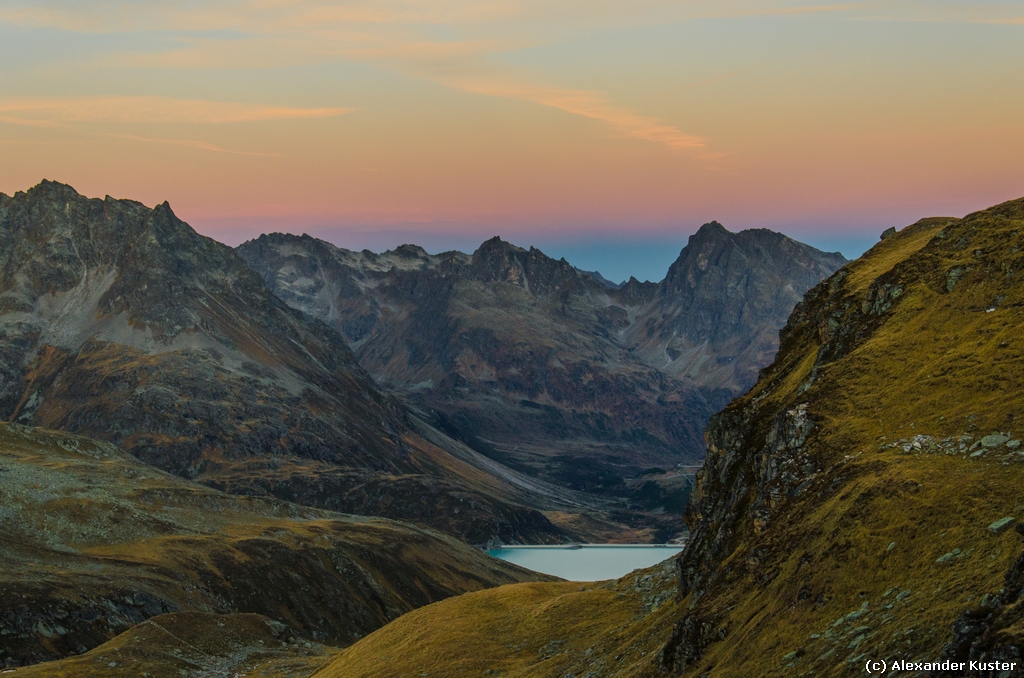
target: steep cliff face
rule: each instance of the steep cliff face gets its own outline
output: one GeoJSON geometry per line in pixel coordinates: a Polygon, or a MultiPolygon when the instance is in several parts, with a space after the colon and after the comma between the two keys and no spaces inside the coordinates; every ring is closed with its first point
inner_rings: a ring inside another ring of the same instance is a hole
{"type": "Polygon", "coordinates": [[[703,455],[702,429],[710,414],[751,384],[756,370],[771,360],[778,330],[802,293],[846,261],[767,231],[732,233],[713,223],[694,235],[663,283],[629,281],[619,288],[531,248],[527,250],[493,237],[471,255],[454,252],[431,255],[413,245],[380,254],[344,250],[306,236],[268,235],[241,245],[237,251],[287,303],[331,324],[346,338],[362,366],[378,379],[434,412],[441,426],[484,453],[527,472],[584,491],[625,495],[649,508],[675,510],[671,497],[683,490],[634,479],[644,470],[694,462],[703,455]]]}
{"type": "Polygon", "coordinates": [[[133,201],[86,199],[67,185],[45,182],[27,192],[0,198],[0,419],[84,433],[114,443],[149,464],[235,492],[267,494],[338,510],[418,520],[480,544],[494,536],[506,541],[559,539],[561,532],[533,508],[544,504],[534,493],[485,471],[470,455],[448,453],[458,445],[419,426],[400,403],[382,392],[355,360],[344,341],[328,326],[292,309],[272,294],[232,249],[199,235],[176,217],[166,204],[150,209],[133,201]]]}
{"type": "Polygon", "coordinates": [[[1020,587],[1004,587],[1005,602],[994,597],[1021,548],[1008,527],[1023,515],[1018,490],[1024,472],[1018,404],[1024,395],[1024,346],[1021,342],[1024,304],[1024,201],[1015,201],[960,219],[926,219],[886,238],[862,257],[807,293],[782,332],[780,352],[753,389],[713,418],[707,432],[708,454],[688,516],[693,538],[680,560],[680,590],[685,608],[663,653],[663,667],[689,675],[861,674],[861,657],[896,659],[951,656],[1004,656],[1018,639],[998,639],[994,627],[1008,628],[1007,616],[982,628],[977,619],[1016,605],[1020,587]]]}
{"type": "MultiPolygon", "coordinates": [[[[347,645],[412,609],[457,594],[493,586],[536,579],[537,575],[506,564],[441,533],[383,519],[354,517],[263,498],[232,496],[170,475],[138,461],[111,445],[80,436],[0,423],[0,641],[0,667],[12,667],[79,654],[154,616],[166,613],[258,613],[274,622],[263,633],[289,625],[288,634],[335,645],[347,645]]],[[[98,666],[126,663],[119,652],[98,666]]],[[[239,634],[253,645],[260,636],[250,630],[239,634]]]]}

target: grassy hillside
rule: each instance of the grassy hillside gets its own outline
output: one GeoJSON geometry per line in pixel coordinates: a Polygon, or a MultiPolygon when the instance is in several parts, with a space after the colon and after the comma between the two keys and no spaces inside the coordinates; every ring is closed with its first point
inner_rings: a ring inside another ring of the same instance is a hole
{"type": "Polygon", "coordinates": [[[461,596],[415,611],[390,624],[339,654],[316,678],[395,678],[425,674],[437,678],[456,678],[491,675],[520,678],[564,675],[632,676],[654,657],[668,637],[674,609],[674,565],[670,562],[605,584],[582,584],[570,582],[517,584],[461,596]]]}
{"type": "Polygon", "coordinates": [[[384,519],[356,517],[266,499],[233,496],[166,474],[138,461],[109,444],[78,436],[0,423],[0,633],[0,666],[16,666],[84,652],[153,616],[169,612],[256,613],[286,624],[310,639],[345,646],[411,609],[454,595],[506,583],[534,580],[539,576],[491,558],[451,537],[384,519]]]}

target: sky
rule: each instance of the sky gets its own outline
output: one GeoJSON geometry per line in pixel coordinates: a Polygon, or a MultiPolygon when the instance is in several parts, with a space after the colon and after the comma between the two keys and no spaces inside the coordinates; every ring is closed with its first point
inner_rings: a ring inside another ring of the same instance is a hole
{"type": "Polygon", "coordinates": [[[305,232],[348,248],[382,250],[410,241],[435,251],[472,249],[494,234],[612,278],[660,279],[691,233],[713,219],[733,230],[768,227],[823,249],[857,257],[887,228],[938,215],[958,216],[1024,195],[1024,2],[703,0],[172,0],[0,0],[0,193],[24,191],[44,178],[69,183],[83,194],[164,202],[200,232],[233,246],[264,231],[305,232]]]}

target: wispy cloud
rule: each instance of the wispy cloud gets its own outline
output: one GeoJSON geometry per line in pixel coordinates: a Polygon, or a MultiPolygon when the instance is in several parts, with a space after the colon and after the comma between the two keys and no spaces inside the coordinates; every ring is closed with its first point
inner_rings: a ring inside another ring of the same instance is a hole
{"type": "Polygon", "coordinates": [[[132,135],[108,133],[101,135],[105,137],[139,142],[179,146],[201,150],[236,155],[258,157],[265,157],[280,158],[282,154],[274,153],[246,152],[227,149],[206,142],[191,140],[156,138],[132,135]]]}
{"type": "Polygon", "coordinates": [[[48,120],[38,120],[14,116],[4,115],[0,115],[0,124],[5,124],[18,126],[39,127],[47,128],[60,127],[62,124],[48,120]]]}
{"type": "Polygon", "coordinates": [[[695,151],[707,151],[707,139],[686,133],[655,118],[640,115],[615,105],[599,92],[521,84],[498,80],[466,79],[449,79],[444,83],[465,91],[495,97],[519,99],[605,123],[622,135],[662,144],[674,150],[695,151]]]}
{"type": "Polygon", "coordinates": [[[603,92],[537,83],[536,76],[502,66],[490,57],[495,53],[513,47],[484,40],[440,41],[419,40],[407,42],[387,42],[348,51],[347,56],[372,61],[392,68],[412,77],[433,82],[455,90],[491,97],[525,101],[603,123],[621,135],[660,144],[676,151],[685,151],[705,159],[721,157],[708,149],[708,139],[685,132],[662,120],[640,114],[614,102],[603,92]]]}
{"type": "Polygon", "coordinates": [[[64,122],[166,123],[214,124],[335,117],[351,112],[351,108],[299,108],[146,96],[108,96],[75,98],[14,98],[0,99],[0,114],[15,124],[35,125],[39,126],[64,122]]]}
{"type": "Polygon", "coordinates": [[[1003,25],[1024,25],[1024,16],[1018,16],[1016,17],[1011,17],[991,19],[981,21],[980,23],[996,24],[1003,25]]]}
{"type": "MultiPolygon", "coordinates": [[[[846,12],[862,9],[869,6],[879,4],[876,2],[849,2],[845,3],[833,3],[809,5],[775,6],[765,6],[759,7],[755,5],[739,10],[736,15],[744,16],[789,15],[793,16],[811,14],[846,12]]],[[[727,13],[723,16],[732,16],[727,13]]]]}
{"type": "MultiPolygon", "coordinates": [[[[168,2],[78,0],[74,2],[16,0],[0,13],[0,20],[83,31],[175,30],[190,35],[182,47],[158,53],[117,54],[116,61],[138,68],[262,67],[323,60],[368,61],[459,90],[494,97],[523,100],[603,123],[619,134],[707,158],[712,157],[708,139],[613,102],[602,92],[539,84],[541,77],[519,73],[510,78],[490,57],[526,46],[534,40],[540,26],[614,25],[640,17],[679,20],[698,17],[737,17],[764,14],[791,15],[847,11],[865,4],[860,2],[801,4],[799,0],[698,0],[682,3],[666,0],[637,0],[627,9],[617,0],[563,0],[554,4],[545,0],[352,0],[342,3],[324,0],[183,0],[168,2]],[[203,31],[232,31],[232,39],[218,39],[203,31]],[[436,39],[436,27],[452,30],[445,40],[436,39]]],[[[164,121],[238,122],[246,120],[339,115],[347,109],[285,109],[202,102],[127,98],[57,102],[38,110],[5,109],[0,101],[0,113],[20,113],[19,117],[58,120],[164,121]]]]}
{"type": "Polygon", "coordinates": [[[84,32],[104,32],[138,30],[165,30],[188,31],[235,30],[260,33],[288,31],[346,24],[382,25],[389,24],[472,24],[522,15],[525,7],[536,3],[531,0],[520,2],[512,0],[357,0],[340,3],[329,0],[220,0],[165,2],[110,0],[84,0],[77,2],[9,0],[0,10],[0,21],[24,25],[53,27],[84,32]]]}
{"type": "Polygon", "coordinates": [[[148,30],[197,32],[226,30],[263,35],[302,31],[312,32],[356,25],[368,30],[398,26],[423,26],[476,27],[509,23],[608,26],[630,23],[708,17],[739,17],[759,15],[792,15],[851,11],[894,4],[885,0],[805,3],[798,0],[639,0],[624,4],[621,0],[414,0],[350,0],[340,3],[333,0],[191,0],[169,1],[79,0],[71,3],[58,0],[7,0],[0,9],[0,21],[37,27],[51,27],[72,31],[101,33],[148,30]]]}
{"type": "Polygon", "coordinates": [[[627,4],[619,0],[394,0],[171,0],[5,0],[0,9],[0,22],[81,32],[174,31],[196,34],[208,31],[229,31],[252,35],[309,34],[356,26],[365,31],[386,30],[396,27],[476,27],[517,23],[536,27],[542,24],[608,26],[637,22],[670,21],[698,18],[736,18],[771,15],[792,16],[828,13],[847,13],[852,18],[950,20],[978,23],[1021,23],[1018,1],[974,3],[939,3],[926,0],[859,0],[835,2],[792,0],[635,0],[627,4]]]}

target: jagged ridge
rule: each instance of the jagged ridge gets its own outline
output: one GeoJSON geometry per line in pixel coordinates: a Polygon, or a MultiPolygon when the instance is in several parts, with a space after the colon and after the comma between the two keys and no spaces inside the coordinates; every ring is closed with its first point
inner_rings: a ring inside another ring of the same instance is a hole
{"type": "Polygon", "coordinates": [[[360,362],[373,376],[435,412],[441,426],[477,449],[518,468],[577,489],[625,496],[651,509],[679,510],[681,502],[671,503],[680,491],[658,480],[622,482],[643,470],[699,460],[703,453],[702,428],[710,413],[750,384],[757,369],[771,360],[777,331],[802,292],[845,262],[840,255],[823,253],[767,230],[730,233],[718,224],[708,224],[693,236],[662,284],[629,281],[617,289],[535,248],[519,248],[494,236],[470,255],[454,252],[432,255],[411,244],[382,254],[344,250],[306,236],[266,235],[239,246],[239,253],[287,303],[331,324],[345,336],[360,362]]]}

